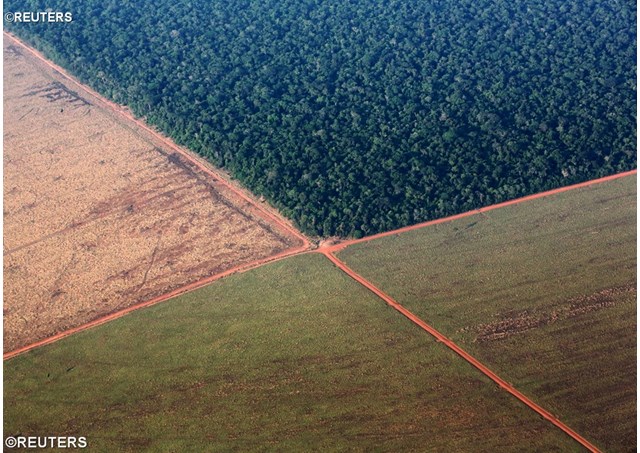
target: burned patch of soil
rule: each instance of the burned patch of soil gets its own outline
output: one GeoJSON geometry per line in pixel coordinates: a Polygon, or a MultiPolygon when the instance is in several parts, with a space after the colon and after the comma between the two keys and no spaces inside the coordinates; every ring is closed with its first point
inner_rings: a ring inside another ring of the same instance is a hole
{"type": "Polygon", "coordinates": [[[50,102],[60,101],[79,106],[88,106],[92,105],[89,101],[76,93],[60,82],[54,81],[41,88],[35,89],[24,94],[23,97],[36,96],[42,97],[46,99],[50,102]]]}

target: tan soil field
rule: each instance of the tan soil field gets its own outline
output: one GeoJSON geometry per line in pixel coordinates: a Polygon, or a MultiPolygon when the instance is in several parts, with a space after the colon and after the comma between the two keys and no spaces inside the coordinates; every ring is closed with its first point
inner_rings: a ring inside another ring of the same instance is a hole
{"type": "Polygon", "coordinates": [[[100,101],[36,59],[24,49],[4,37],[4,348],[9,351],[226,270],[277,254],[301,245],[301,241],[263,218],[257,208],[239,197],[226,186],[140,128],[106,108],[100,101]]]}

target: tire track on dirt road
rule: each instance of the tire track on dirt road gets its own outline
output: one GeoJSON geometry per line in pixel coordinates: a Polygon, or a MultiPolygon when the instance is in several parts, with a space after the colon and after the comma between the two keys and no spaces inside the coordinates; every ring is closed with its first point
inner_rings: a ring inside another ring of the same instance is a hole
{"type": "Polygon", "coordinates": [[[366,288],[404,316],[431,335],[439,342],[443,344],[477,369],[494,382],[501,388],[513,396],[568,435],[588,450],[592,452],[600,452],[597,448],[587,440],[569,427],[552,414],[531,400],[479,361],[437,330],[415,315],[377,287],[350,268],[333,254],[328,247],[317,251],[327,257],[330,261],[351,278],[366,288]]]}

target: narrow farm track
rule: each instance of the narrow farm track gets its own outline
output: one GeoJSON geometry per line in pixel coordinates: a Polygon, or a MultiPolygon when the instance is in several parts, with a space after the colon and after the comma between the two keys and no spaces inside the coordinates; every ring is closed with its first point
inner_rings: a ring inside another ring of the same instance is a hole
{"type": "Polygon", "coordinates": [[[415,324],[433,336],[436,340],[455,352],[459,356],[468,362],[493,381],[501,388],[513,396],[564,432],[591,452],[600,452],[597,448],[586,439],[566,425],[552,414],[531,400],[506,381],[501,378],[491,370],[437,330],[419,318],[363,277],[355,272],[333,254],[328,247],[317,251],[323,254],[342,271],[354,280],[369,290],[415,324]]]}
{"type": "Polygon", "coordinates": [[[189,152],[147,125],[142,121],[136,118],[121,106],[107,99],[89,87],[79,82],[62,68],[47,59],[36,50],[26,44],[9,32],[4,31],[5,36],[21,47],[48,67],[59,73],[63,77],[80,89],[92,95],[108,110],[122,117],[153,136],[157,140],[186,159],[200,170],[213,178],[241,199],[245,201],[258,211],[265,220],[276,225],[302,242],[302,246],[295,249],[299,253],[312,247],[310,241],[299,231],[288,223],[285,219],[265,208],[241,189],[227,180],[223,175],[209,166],[189,152]]]}

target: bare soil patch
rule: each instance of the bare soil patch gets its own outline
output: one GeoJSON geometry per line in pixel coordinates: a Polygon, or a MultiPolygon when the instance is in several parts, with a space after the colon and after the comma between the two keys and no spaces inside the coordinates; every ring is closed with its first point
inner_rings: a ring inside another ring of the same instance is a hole
{"type": "Polygon", "coordinates": [[[475,330],[477,334],[474,341],[481,342],[500,340],[562,320],[576,317],[591,312],[605,309],[611,307],[628,299],[620,296],[628,295],[635,295],[637,290],[635,284],[622,285],[624,286],[608,288],[589,295],[585,295],[570,299],[549,311],[527,310],[503,314],[499,320],[486,324],[482,324],[473,328],[467,327],[461,331],[475,330]]]}
{"type": "Polygon", "coordinates": [[[106,109],[94,96],[68,81],[5,37],[4,42],[4,334],[4,351],[9,351],[226,270],[301,246],[301,241],[265,218],[255,206],[239,197],[223,184],[174,151],[166,148],[146,132],[106,109]]]}

